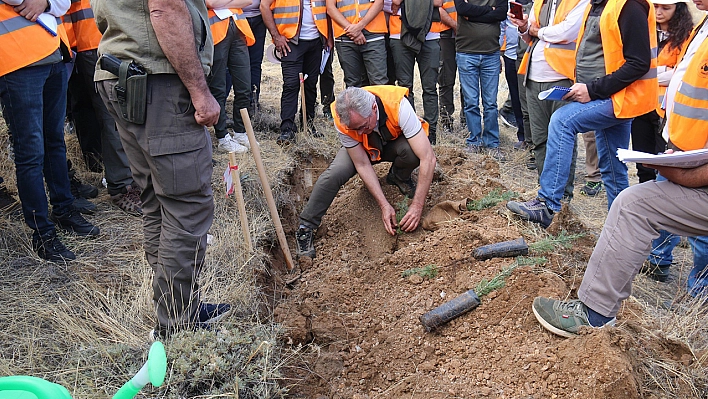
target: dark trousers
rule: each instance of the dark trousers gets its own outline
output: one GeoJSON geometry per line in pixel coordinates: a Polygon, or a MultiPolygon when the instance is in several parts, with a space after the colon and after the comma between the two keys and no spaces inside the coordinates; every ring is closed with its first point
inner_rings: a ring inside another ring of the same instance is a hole
{"type": "Polygon", "coordinates": [[[93,72],[88,76],[83,76],[79,68],[79,52],[75,60],[76,64],[71,74],[68,84],[68,110],[67,115],[74,124],[76,134],[84,161],[89,170],[100,174],[103,168],[101,152],[102,153],[100,130],[100,122],[98,116],[94,110],[91,91],[94,91],[93,78],[93,72]]]}
{"type": "MultiPolygon", "coordinates": [[[[455,38],[451,36],[450,32],[445,31],[441,33],[440,42],[440,49],[441,69],[438,77],[440,118],[444,126],[451,127],[454,120],[453,114],[455,113],[454,94],[453,92],[457,73],[455,38]]],[[[464,108],[464,97],[460,90],[460,99],[461,103],[460,110],[460,119],[462,124],[465,125],[464,108]]]]}
{"type": "MultiPolygon", "coordinates": [[[[657,154],[665,151],[667,143],[661,135],[660,126],[660,118],[656,111],[652,111],[648,113],[637,117],[633,119],[631,130],[632,147],[634,150],[653,154],[657,154]]],[[[654,169],[646,167],[643,164],[637,163],[637,173],[640,183],[656,179],[657,171],[654,169]]]]}
{"type": "Polygon", "coordinates": [[[264,48],[266,33],[266,28],[260,15],[252,17],[248,17],[247,20],[255,37],[255,42],[252,46],[248,46],[251,75],[251,87],[249,97],[251,108],[256,108],[259,103],[260,87],[262,72],[262,64],[264,53],[264,48]]]}
{"type": "MultiPolygon", "coordinates": [[[[320,176],[315,184],[309,200],[300,216],[300,223],[312,228],[318,228],[324,215],[336,196],[340,188],[357,173],[356,169],[346,149],[342,146],[336,155],[334,160],[320,176]]],[[[386,162],[392,162],[391,168],[398,178],[406,180],[410,177],[414,169],[419,166],[420,161],[411,148],[407,140],[402,136],[388,143],[383,148],[380,161],[373,163],[386,162]]]]}
{"type": "Polygon", "coordinates": [[[334,48],[332,48],[325,66],[324,71],[320,75],[319,87],[320,91],[320,101],[323,107],[323,114],[331,114],[330,106],[334,101],[334,86],[335,82],[333,73],[332,64],[334,57],[334,48]]]}
{"type": "Polygon", "coordinates": [[[515,118],[516,119],[518,128],[517,133],[517,137],[518,141],[524,141],[525,137],[525,133],[523,120],[523,116],[520,99],[516,65],[516,61],[505,56],[502,56],[504,64],[504,71],[511,99],[512,107],[515,118]]]}
{"type": "Polygon", "coordinates": [[[289,43],[291,52],[281,58],[281,64],[283,79],[283,87],[281,99],[281,131],[295,131],[295,117],[297,110],[300,89],[299,72],[309,76],[304,82],[306,109],[307,120],[313,120],[315,113],[315,107],[317,92],[317,84],[322,52],[322,43],[321,38],[310,40],[299,40],[298,44],[289,43]]]}

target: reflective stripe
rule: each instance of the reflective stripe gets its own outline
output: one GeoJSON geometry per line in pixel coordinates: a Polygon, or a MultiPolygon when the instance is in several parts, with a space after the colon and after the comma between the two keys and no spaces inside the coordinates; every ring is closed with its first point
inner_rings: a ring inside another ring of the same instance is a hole
{"type": "Polygon", "coordinates": [[[325,13],[318,13],[313,15],[314,20],[322,20],[326,19],[327,14],[325,13]]]}
{"type": "MultiPolygon", "coordinates": [[[[689,84],[683,80],[679,87],[678,92],[692,99],[699,100],[708,100],[708,89],[704,88],[697,87],[689,84]]],[[[708,114],[708,110],[704,111],[708,114]]]]}
{"type": "Polygon", "coordinates": [[[452,6],[448,7],[443,7],[444,10],[449,13],[456,12],[456,6],[455,8],[454,3],[452,3],[452,6]]]}
{"type": "Polygon", "coordinates": [[[652,59],[653,58],[657,58],[658,54],[658,49],[657,47],[653,47],[651,50],[652,59]]]}
{"type": "Polygon", "coordinates": [[[356,15],[356,10],[354,9],[350,9],[352,10],[348,10],[341,12],[344,17],[347,18],[352,17],[356,15]]]}
{"type": "Polygon", "coordinates": [[[572,42],[570,43],[563,44],[557,43],[548,43],[548,48],[554,48],[574,51],[576,48],[576,42],[572,42]]]}
{"type": "Polygon", "coordinates": [[[92,10],[93,9],[87,8],[70,13],[68,16],[72,23],[76,23],[83,20],[92,19],[94,18],[94,14],[92,10]]]}
{"type": "Polygon", "coordinates": [[[691,107],[687,105],[679,103],[674,103],[672,113],[678,115],[695,120],[708,121],[708,112],[703,108],[691,107]]]}
{"type": "Polygon", "coordinates": [[[276,25],[294,24],[296,24],[299,22],[299,18],[297,17],[289,17],[285,18],[274,18],[276,25]]]}
{"type": "Polygon", "coordinates": [[[651,68],[648,72],[639,79],[637,80],[641,80],[656,79],[657,77],[657,69],[655,68],[651,68]]]}
{"type": "Polygon", "coordinates": [[[347,6],[351,5],[356,4],[356,0],[338,0],[336,5],[337,7],[338,8],[347,6]]]}
{"type": "Polygon", "coordinates": [[[273,14],[299,12],[299,6],[286,6],[282,7],[275,7],[273,10],[273,14]]]}
{"type": "Polygon", "coordinates": [[[0,35],[2,35],[36,24],[19,15],[18,17],[14,17],[4,21],[0,22],[0,35]]]}
{"type": "Polygon", "coordinates": [[[220,22],[221,20],[222,19],[217,16],[216,15],[210,18],[209,17],[209,21],[210,25],[214,25],[216,23],[220,22]]]}
{"type": "Polygon", "coordinates": [[[367,14],[368,10],[369,9],[362,9],[364,10],[360,10],[359,15],[360,18],[362,18],[367,14]]]}

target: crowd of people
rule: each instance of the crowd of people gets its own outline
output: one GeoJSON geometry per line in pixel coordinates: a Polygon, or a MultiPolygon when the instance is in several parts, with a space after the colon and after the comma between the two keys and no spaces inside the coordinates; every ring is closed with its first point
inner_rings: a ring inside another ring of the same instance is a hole
{"type": "MultiPolygon", "coordinates": [[[[140,0],[140,7],[127,0],[5,0],[0,5],[0,101],[11,138],[22,216],[32,231],[32,247],[42,259],[60,263],[77,258],[58,238],[56,228],[89,238],[101,232],[81,215],[94,213],[97,189],[80,182],[66,157],[65,119],[77,134],[86,168],[103,174],[113,205],[143,220],[145,258],[154,270],[153,295],[159,321],[153,335],[161,338],[184,327],[204,327],[229,313],[229,305],[201,303],[197,281],[214,212],[212,189],[212,141],[207,127],[213,127],[218,151],[245,153],[250,146],[239,109],[259,110],[263,58],[267,31],[282,72],[279,145],[295,145],[298,128],[314,136],[318,83],[323,115],[333,122],[342,146],[329,168],[320,176],[303,211],[296,236],[298,256],[315,256],[314,234],[341,186],[357,173],[380,207],[387,232],[416,230],[420,222],[436,164],[434,148],[438,135],[455,129],[454,88],[459,73],[461,107],[458,119],[467,132],[465,151],[506,161],[508,151],[500,148],[499,120],[517,130],[513,150],[528,151],[527,168],[538,171],[539,195],[527,202],[509,201],[506,208],[522,218],[548,227],[564,201],[572,200],[578,133],[584,137],[588,178],[580,193],[594,196],[606,191],[609,215],[575,302],[537,298],[532,309],[543,326],[558,334],[570,336],[581,327],[611,324],[638,271],[664,282],[668,276],[672,250],[680,236],[688,236],[696,258],[687,286],[693,296],[701,295],[708,282],[702,275],[708,261],[707,233],[708,165],[690,169],[638,164],[639,185],[629,187],[627,166],[615,157],[617,150],[631,146],[649,153],[708,148],[708,29],[704,18],[695,28],[686,0],[550,0],[511,2],[524,13],[509,12],[509,0],[140,0]],[[371,165],[391,162],[385,181],[413,199],[400,224],[371,165]],[[347,88],[335,96],[332,62],[336,52],[347,88]],[[416,116],[413,88],[416,63],[421,81],[423,118],[416,116]],[[509,88],[508,103],[498,110],[497,97],[502,69],[509,88]],[[540,94],[557,86],[567,90],[560,101],[542,100],[540,94]],[[233,111],[229,119],[225,101],[233,89],[233,111]],[[416,182],[410,176],[417,167],[420,171],[416,182]],[[298,116],[300,88],[304,99],[298,116]]],[[[0,181],[0,200],[5,211],[16,205],[0,181]]],[[[701,12],[708,10],[708,0],[692,0],[701,12]]]]}

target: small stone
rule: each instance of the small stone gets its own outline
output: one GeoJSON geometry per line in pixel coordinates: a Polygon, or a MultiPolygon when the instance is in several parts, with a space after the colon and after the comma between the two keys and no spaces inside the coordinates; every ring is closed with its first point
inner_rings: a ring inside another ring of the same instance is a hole
{"type": "Polygon", "coordinates": [[[416,274],[412,274],[409,278],[409,282],[416,285],[420,284],[423,282],[423,278],[420,275],[416,274]]]}

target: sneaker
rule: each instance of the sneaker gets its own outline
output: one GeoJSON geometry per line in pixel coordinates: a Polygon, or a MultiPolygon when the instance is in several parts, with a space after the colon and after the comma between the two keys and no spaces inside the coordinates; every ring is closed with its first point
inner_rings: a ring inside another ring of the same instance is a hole
{"type": "Polygon", "coordinates": [[[12,214],[16,212],[20,209],[21,205],[19,201],[15,197],[11,195],[7,189],[4,184],[0,184],[0,213],[4,215],[12,214]]]}
{"type": "Polygon", "coordinates": [[[586,182],[586,184],[580,189],[580,193],[587,196],[594,197],[598,195],[602,191],[603,187],[603,186],[602,182],[586,182]]]}
{"type": "Polygon", "coordinates": [[[55,232],[49,234],[38,238],[33,238],[33,248],[37,253],[40,258],[53,262],[67,262],[77,259],[74,253],[66,248],[57,236],[55,232]]]}
{"type": "Polygon", "coordinates": [[[525,202],[508,201],[506,206],[509,210],[523,219],[540,224],[546,229],[551,223],[553,219],[553,212],[547,208],[546,204],[538,198],[525,202]]]}
{"type": "Polygon", "coordinates": [[[280,135],[276,141],[277,144],[282,145],[290,145],[295,143],[295,132],[291,130],[284,130],[283,132],[282,130],[280,135]]]}
{"type": "Polygon", "coordinates": [[[248,148],[242,145],[237,141],[233,137],[227,133],[225,137],[218,139],[218,149],[225,152],[244,153],[248,151],[248,148]]]}
{"type": "Polygon", "coordinates": [[[71,192],[75,198],[79,198],[79,197],[88,199],[91,198],[96,198],[98,195],[98,188],[91,185],[85,184],[76,176],[76,171],[71,168],[71,161],[67,160],[69,168],[68,174],[70,181],[70,186],[71,192]]]}
{"type": "Polygon", "coordinates": [[[93,214],[96,210],[96,205],[84,198],[80,197],[75,197],[72,206],[78,211],[83,214],[93,214]]]}
{"type": "Polygon", "coordinates": [[[312,228],[301,226],[298,230],[296,234],[297,244],[297,257],[308,257],[313,258],[315,257],[314,238],[314,231],[312,228]]]}
{"type": "Polygon", "coordinates": [[[498,113],[499,117],[504,125],[510,128],[518,129],[517,121],[516,121],[515,117],[512,113],[508,113],[503,110],[505,109],[501,109],[498,113]]]}
{"type": "Polygon", "coordinates": [[[75,209],[73,207],[66,213],[60,215],[52,212],[50,219],[60,228],[67,231],[72,232],[79,236],[96,236],[100,234],[100,229],[90,223],[75,209]]]}
{"type": "MultiPolygon", "coordinates": [[[[236,132],[234,133],[233,134],[233,138],[240,144],[250,149],[251,147],[248,137],[247,133],[243,132],[236,132]]],[[[256,140],[256,144],[260,144],[257,142],[256,140]]]]}
{"type": "Polygon", "coordinates": [[[490,148],[488,152],[488,155],[495,159],[496,161],[501,162],[506,162],[507,158],[505,154],[500,148],[496,147],[494,148],[490,148]]]}
{"type": "MultiPolygon", "coordinates": [[[[192,328],[195,330],[199,329],[210,330],[214,324],[231,314],[231,306],[228,304],[220,304],[200,303],[196,316],[196,320],[192,328]]],[[[176,329],[169,329],[159,325],[150,331],[149,338],[153,342],[167,339],[171,334],[177,331],[176,329]]]]}
{"type": "Polygon", "coordinates": [[[465,149],[466,152],[470,154],[481,154],[483,151],[483,147],[478,145],[473,144],[469,144],[465,149]]]}
{"type": "Polygon", "coordinates": [[[540,297],[534,299],[532,307],[535,317],[544,328],[553,333],[564,337],[571,338],[577,335],[580,328],[584,326],[595,328],[601,328],[605,326],[614,326],[617,318],[613,318],[601,327],[595,327],[591,325],[588,319],[588,311],[586,306],[579,300],[562,301],[540,297]]]}
{"type": "Polygon", "coordinates": [[[407,196],[413,199],[416,189],[416,185],[410,177],[406,180],[402,180],[395,175],[393,168],[391,168],[387,174],[386,181],[389,185],[393,185],[397,186],[402,194],[407,196]]]}
{"type": "Polygon", "coordinates": [[[113,195],[111,195],[111,199],[112,203],[127,213],[134,216],[142,216],[143,212],[142,209],[142,203],[140,198],[141,192],[139,188],[129,185],[125,187],[126,192],[113,195]]]}
{"type": "Polygon", "coordinates": [[[640,269],[640,273],[645,275],[650,278],[656,281],[663,282],[667,282],[669,278],[670,274],[670,264],[666,265],[659,265],[652,263],[648,261],[645,261],[640,269]]]}

